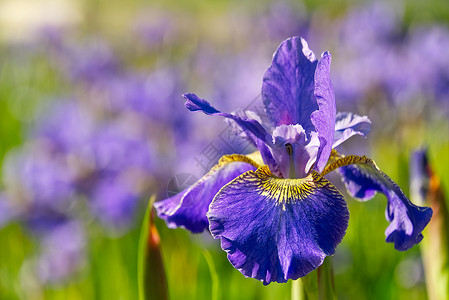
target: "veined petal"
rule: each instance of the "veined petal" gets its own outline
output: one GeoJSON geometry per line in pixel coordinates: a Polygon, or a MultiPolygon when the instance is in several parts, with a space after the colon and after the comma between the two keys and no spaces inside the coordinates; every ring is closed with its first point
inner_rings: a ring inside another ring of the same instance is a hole
{"type": "Polygon", "coordinates": [[[333,143],[332,148],[336,147],[351,137],[355,135],[361,135],[365,137],[369,132],[371,125],[371,121],[365,116],[360,116],[352,113],[346,112],[339,112],[336,116],[335,125],[335,129],[333,143]]]}
{"type": "Polygon", "coordinates": [[[318,105],[314,93],[314,76],[317,63],[316,57],[308,47],[307,42],[303,39],[299,37],[293,37],[284,41],[279,47],[274,54],[272,64],[268,69],[264,75],[262,87],[262,97],[266,110],[267,115],[271,121],[274,127],[284,124],[299,124],[308,132],[315,130],[309,116],[316,110],[318,110],[318,105]]]}
{"type": "Polygon", "coordinates": [[[268,146],[272,146],[271,136],[257,120],[243,118],[231,114],[220,112],[213,107],[205,100],[200,98],[194,94],[189,93],[182,96],[187,100],[185,106],[192,111],[202,111],[206,114],[211,115],[216,115],[225,117],[235,121],[252,141],[261,153],[264,163],[270,167],[276,175],[280,176],[281,174],[274,158],[268,146]]]}
{"type": "Polygon", "coordinates": [[[242,155],[235,155],[227,155],[222,157],[217,165],[212,168],[209,172],[193,185],[189,188],[174,196],[154,204],[159,217],[165,220],[169,228],[174,228],[181,227],[189,230],[194,233],[198,233],[204,231],[209,225],[206,215],[209,205],[217,192],[226,184],[243,173],[248,171],[257,169],[258,165],[250,159],[242,155]]]}
{"type": "Polygon", "coordinates": [[[317,154],[320,144],[318,136],[316,132],[311,132],[308,136],[302,126],[297,124],[298,125],[281,125],[275,128],[272,135],[274,145],[272,148],[272,152],[284,178],[288,178],[291,173],[289,169],[293,166],[294,168],[295,178],[301,178],[306,176],[317,157],[317,154]],[[294,165],[290,165],[290,156],[287,152],[285,146],[287,143],[291,145],[293,150],[293,154],[294,165]]]}
{"type": "MultiPolygon", "coordinates": [[[[226,118],[225,122],[230,125],[232,133],[242,138],[247,140],[253,145],[257,148],[257,139],[254,139],[254,135],[250,134],[246,131],[241,128],[237,123],[237,122],[232,119],[228,118],[226,118]]],[[[256,113],[252,111],[248,110],[244,111],[238,110],[232,113],[234,115],[243,119],[250,119],[255,120],[261,124],[263,124],[263,123],[260,116],[256,113]]]]}
{"type": "Polygon", "coordinates": [[[339,167],[339,172],[342,176],[343,181],[346,185],[348,192],[354,197],[364,200],[368,200],[374,196],[377,192],[382,192],[387,198],[388,202],[386,212],[386,219],[390,223],[385,232],[387,242],[393,242],[396,250],[405,251],[421,241],[423,237],[422,232],[432,217],[432,208],[417,206],[410,202],[396,183],[380,170],[372,160],[364,156],[363,157],[351,155],[339,159],[327,166],[323,173],[323,175],[339,167]]]}
{"type": "Polygon", "coordinates": [[[267,167],[263,166],[257,170],[244,173],[222,188],[212,201],[207,214],[209,220],[211,234],[216,238],[220,238],[222,247],[228,254],[228,258],[232,265],[246,276],[261,280],[265,284],[272,282],[285,282],[289,279],[296,279],[304,276],[322,264],[325,256],[334,254],[336,246],[341,242],[348,224],[349,213],[342,195],[331,183],[314,171],[305,179],[283,179],[274,177],[267,167]]]}
{"type": "Polygon", "coordinates": [[[216,115],[232,119],[247,133],[254,135],[256,138],[261,140],[266,143],[271,143],[270,136],[259,122],[253,119],[248,119],[239,117],[228,113],[224,113],[219,111],[210,105],[210,103],[205,100],[200,98],[196,95],[192,93],[187,93],[182,96],[187,100],[185,104],[186,108],[192,111],[201,111],[209,115],[216,115]]]}
{"type": "Polygon", "coordinates": [[[279,166],[272,154],[272,153],[269,147],[264,143],[260,140],[256,140],[257,147],[265,165],[267,165],[269,168],[273,173],[275,175],[278,177],[282,177],[283,176],[279,166]]]}
{"type": "Polygon", "coordinates": [[[320,142],[315,167],[320,173],[325,167],[331,153],[335,129],[335,120],[336,112],[335,95],[330,78],[331,53],[327,52],[324,52],[317,65],[314,80],[315,84],[314,89],[314,93],[319,109],[311,114],[311,121],[315,128],[320,142]]]}

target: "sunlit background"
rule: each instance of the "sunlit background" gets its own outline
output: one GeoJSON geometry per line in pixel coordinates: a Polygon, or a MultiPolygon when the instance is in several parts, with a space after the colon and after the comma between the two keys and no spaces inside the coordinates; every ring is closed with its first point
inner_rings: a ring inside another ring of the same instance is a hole
{"type": "MultiPolygon", "coordinates": [[[[271,62],[272,54],[284,39],[297,35],[303,36],[317,56],[328,49],[333,57],[331,75],[336,94],[337,109],[369,116],[373,124],[368,139],[354,137],[341,151],[348,154],[367,154],[409,195],[409,159],[412,149],[428,146],[430,160],[448,195],[449,175],[449,5],[446,0],[423,1],[267,1],[162,1],[0,0],[0,299],[137,299],[137,251],[140,227],[150,195],[162,200],[191,184],[213,166],[222,154],[253,151],[249,146],[233,136],[224,120],[187,112],[181,93],[194,92],[211,101],[216,108],[229,112],[239,109],[263,109],[260,94],[263,74],[271,62]]],[[[346,195],[351,215],[347,234],[335,254],[335,285],[339,299],[427,299],[422,259],[417,246],[406,252],[399,252],[385,242],[385,197],[378,196],[366,203],[360,203],[346,195]]],[[[290,283],[265,286],[253,279],[247,279],[230,265],[219,245],[209,234],[193,235],[182,229],[168,229],[163,221],[157,220],[171,299],[211,299],[214,286],[217,299],[290,299],[290,283]]],[[[343,192],[339,177],[330,176],[330,180],[343,192]]]]}

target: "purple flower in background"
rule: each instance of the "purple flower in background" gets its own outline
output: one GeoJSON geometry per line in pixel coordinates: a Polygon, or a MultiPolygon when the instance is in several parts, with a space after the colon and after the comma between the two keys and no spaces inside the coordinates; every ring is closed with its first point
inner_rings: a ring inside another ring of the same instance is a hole
{"type": "Polygon", "coordinates": [[[132,222],[135,214],[135,209],[139,199],[139,195],[138,191],[132,189],[127,182],[118,176],[112,177],[110,178],[102,178],[95,186],[91,196],[91,209],[95,215],[97,215],[101,223],[105,225],[108,228],[121,229],[128,228],[132,222]]]}
{"type": "Polygon", "coordinates": [[[75,152],[85,144],[89,139],[94,128],[94,122],[92,117],[86,110],[79,101],[72,99],[65,99],[54,104],[53,102],[51,108],[46,110],[46,113],[42,116],[40,124],[38,124],[37,129],[34,133],[35,138],[45,138],[47,142],[49,142],[54,151],[66,153],[75,152]],[[64,123],[64,127],[60,125],[64,123]]]}
{"type": "Polygon", "coordinates": [[[41,237],[41,251],[36,264],[38,274],[41,281],[47,283],[55,283],[67,279],[77,271],[80,270],[85,260],[85,236],[84,231],[80,223],[76,221],[67,220],[45,232],[41,237]]]}
{"type": "Polygon", "coordinates": [[[91,172],[79,186],[79,190],[88,195],[91,210],[107,228],[122,229],[129,227],[133,218],[138,200],[142,194],[148,187],[148,182],[153,170],[152,151],[149,144],[143,136],[119,123],[113,123],[97,128],[96,132],[92,134],[91,140],[86,144],[83,152],[86,161],[90,161],[91,172]]]}
{"type": "Polygon", "coordinates": [[[54,54],[56,66],[61,69],[63,73],[65,73],[67,77],[75,81],[79,81],[89,84],[100,82],[109,79],[109,77],[114,76],[120,71],[120,64],[113,52],[105,42],[98,38],[92,42],[82,46],[70,44],[72,45],[64,44],[60,36],[58,39],[53,39],[52,43],[54,54]]]}
{"type": "Polygon", "coordinates": [[[139,132],[135,133],[132,127],[129,131],[123,124],[110,122],[112,123],[99,127],[95,132],[86,147],[86,152],[92,155],[94,166],[97,172],[104,174],[123,172],[130,169],[138,169],[148,174],[152,169],[151,152],[150,145],[139,132]]]}
{"type": "Polygon", "coordinates": [[[23,205],[36,205],[44,207],[51,207],[58,210],[63,210],[70,205],[70,201],[75,191],[74,178],[62,156],[48,151],[46,144],[37,142],[35,144],[31,144],[22,151],[18,151],[8,156],[5,165],[5,176],[9,183],[9,188],[13,190],[19,194],[23,205]]]}
{"type": "Polygon", "coordinates": [[[2,193],[0,193],[0,228],[1,228],[7,224],[8,224],[10,220],[14,219],[15,216],[17,212],[16,212],[14,208],[9,202],[7,196],[2,193]]]}
{"type": "Polygon", "coordinates": [[[250,111],[238,116],[218,111],[206,101],[193,94],[185,94],[187,108],[192,111],[200,110],[209,115],[223,116],[236,124],[259,151],[247,156],[237,154],[224,156],[215,167],[195,184],[178,194],[155,204],[159,216],[165,220],[169,227],[182,227],[198,233],[208,228],[214,238],[221,240],[221,245],[232,265],[246,276],[260,280],[265,284],[272,282],[284,282],[304,276],[321,265],[325,257],[334,254],[336,247],[341,241],[348,225],[349,213],[343,195],[323,176],[338,168],[350,194],[363,200],[369,199],[377,192],[385,193],[388,201],[386,218],[390,223],[386,231],[387,242],[393,242],[397,250],[407,250],[422,239],[421,232],[430,220],[432,209],[414,206],[404,195],[398,186],[376,166],[372,160],[364,156],[344,156],[332,149],[354,135],[366,135],[370,127],[370,119],[349,113],[336,113],[334,90],[330,81],[331,54],[325,51],[318,61],[303,38],[293,37],[283,42],[274,54],[272,64],[265,74],[262,87],[262,97],[269,123],[264,123],[250,111]]]}

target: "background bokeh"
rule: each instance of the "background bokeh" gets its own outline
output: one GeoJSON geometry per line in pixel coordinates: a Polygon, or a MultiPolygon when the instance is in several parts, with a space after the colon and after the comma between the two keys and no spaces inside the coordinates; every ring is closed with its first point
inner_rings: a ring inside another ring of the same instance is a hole
{"type": "MultiPolygon", "coordinates": [[[[373,124],[369,138],[355,137],[340,150],[344,154],[367,154],[409,195],[409,157],[412,150],[424,145],[429,147],[430,161],[448,193],[449,174],[449,4],[444,0],[422,1],[271,1],[163,1],[1,0],[0,5],[0,160],[1,169],[0,200],[0,299],[137,299],[137,248],[140,226],[148,199],[154,194],[160,200],[172,195],[201,177],[223,154],[252,151],[247,144],[233,137],[224,120],[187,112],[181,93],[195,92],[221,110],[261,109],[260,90],[264,71],[270,65],[272,54],[284,39],[297,34],[305,37],[316,56],[329,49],[333,57],[331,75],[336,93],[337,109],[369,116],[373,124]]],[[[418,247],[400,253],[384,242],[386,198],[379,196],[364,204],[346,196],[351,214],[348,231],[334,258],[336,291],[340,299],[426,299],[424,272],[418,247]]],[[[217,299],[290,299],[290,283],[265,286],[253,279],[247,279],[230,265],[218,243],[207,234],[193,235],[181,229],[169,229],[157,219],[171,299],[211,299],[213,289],[218,288],[217,299]]],[[[340,190],[344,191],[339,178],[329,176],[340,190]]]]}

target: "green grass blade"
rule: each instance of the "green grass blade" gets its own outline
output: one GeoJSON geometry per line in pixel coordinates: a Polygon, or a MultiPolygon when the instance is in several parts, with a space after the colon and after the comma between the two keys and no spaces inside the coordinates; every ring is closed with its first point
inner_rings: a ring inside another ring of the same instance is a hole
{"type": "Polygon", "coordinates": [[[218,300],[219,288],[219,281],[218,276],[213,259],[210,253],[205,249],[203,249],[203,254],[209,268],[211,276],[212,284],[211,300],[218,300]]]}
{"type": "Polygon", "coordinates": [[[142,225],[138,250],[138,277],[139,299],[144,300],[154,299],[167,300],[169,299],[168,286],[165,273],[160,244],[160,240],[158,232],[154,223],[154,214],[152,210],[155,198],[153,195],[150,199],[142,225]]]}

